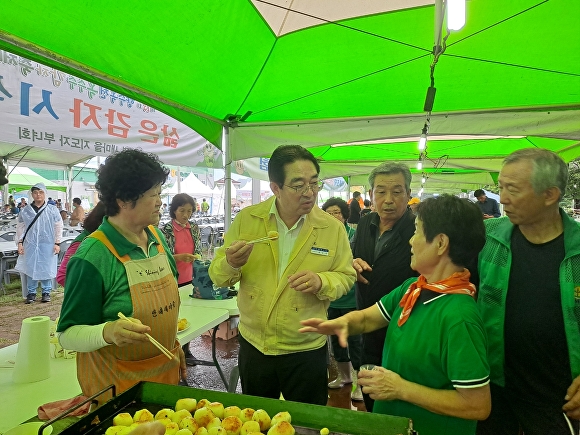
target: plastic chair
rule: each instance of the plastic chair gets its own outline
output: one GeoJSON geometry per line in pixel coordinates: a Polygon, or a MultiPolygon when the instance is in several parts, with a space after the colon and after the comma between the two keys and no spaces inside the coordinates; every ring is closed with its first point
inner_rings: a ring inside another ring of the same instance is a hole
{"type": "Polygon", "coordinates": [[[0,235],[0,238],[6,241],[14,241],[16,236],[16,232],[14,231],[8,231],[0,235]]]}
{"type": "Polygon", "coordinates": [[[209,249],[212,243],[213,229],[211,226],[204,226],[200,228],[201,249],[205,249],[203,248],[209,249]]]}

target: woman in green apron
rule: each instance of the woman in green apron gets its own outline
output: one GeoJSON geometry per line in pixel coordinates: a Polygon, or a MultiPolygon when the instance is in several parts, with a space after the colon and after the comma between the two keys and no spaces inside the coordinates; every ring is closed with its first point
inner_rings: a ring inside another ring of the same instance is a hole
{"type": "Polygon", "coordinates": [[[97,172],[96,188],[106,209],[106,215],[98,230],[85,239],[68,263],[64,302],[57,329],[61,345],[65,348],[77,351],[77,376],[84,395],[89,396],[112,384],[116,385],[118,393],[143,380],[176,384],[186,375],[185,359],[176,337],[180,301],[176,281],[177,271],[175,262],[157,225],[161,203],[161,186],[166,180],[169,171],[159,161],[157,156],[133,149],[127,149],[109,156],[97,172]],[[175,358],[170,360],[148,341],[145,332],[149,334],[174,354],[175,358]],[[119,311],[136,322],[118,319],[119,311]]]}

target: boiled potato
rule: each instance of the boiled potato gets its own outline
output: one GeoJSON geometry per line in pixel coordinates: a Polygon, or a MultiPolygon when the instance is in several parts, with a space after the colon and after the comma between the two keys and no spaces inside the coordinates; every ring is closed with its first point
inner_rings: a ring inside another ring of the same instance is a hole
{"type": "Polygon", "coordinates": [[[255,410],[251,408],[244,408],[240,413],[240,419],[244,422],[248,421],[252,421],[253,413],[254,415],[255,410]]]}
{"type": "Polygon", "coordinates": [[[243,424],[242,420],[237,416],[228,416],[222,420],[221,425],[226,431],[228,435],[240,435],[241,428],[243,424]]]}
{"type": "Polygon", "coordinates": [[[171,418],[175,411],[171,409],[167,408],[163,408],[165,409],[162,409],[155,414],[155,420],[167,419],[171,419],[171,418]]]}
{"type": "Polygon", "coordinates": [[[248,435],[252,433],[258,432],[259,434],[260,430],[260,426],[258,422],[256,421],[251,420],[243,423],[242,427],[240,431],[240,435],[248,435]]]}
{"type": "Polygon", "coordinates": [[[199,428],[199,426],[196,421],[194,417],[184,417],[179,423],[179,428],[182,429],[187,429],[193,433],[194,432],[199,428]]]}
{"type": "Polygon", "coordinates": [[[295,430],[291,424],[286,421],[281,421],[275,425],[271,427],[267,433],[267,435],[293,435],[295,434],[295,430]]]}
{"type": "Polygon", "coordinates": [[[185,409],[181,409],[177,411],[171,416],[171,420],[175,423],[179,424],[179,423],[183,418],[192,416],[190,412],[185,409]]]}
{"type": "Polygon", "coordinates": [[[202,408],[197,409],[194,414],[194,416],[195,420],[199,427],[200,426],[207,427],[208,423],[213,420],[215,416],[211,410],[206,407],[202,407],[202,408]]]}
{"type": "Polygon", "coordinates": [[[271,425],[271,419],[267,412],[266,411],[262,409],[257,409],[254,413],[252,417],[252,420],[257,421],[260,425],[260,429],[261,431],[265,431],[269,429],[271,425]]]}
{"type": "Polygon", "coordinates": [[[141,423],[145,422],[154,421],[154,417],[153,415],[149,410],[145,409],[137,410],[133,417],[133,421],[136,423],[141,423]]]}
{"type": "Polygon", "coordinates": [[[192,398],[183,398],[178,400],[177,401],[175,407],[175,411],[178,411],[182,409],[187,409],[190,413],[195,411],[197,408],[197,403],[196,399],[192,398]]]}
{"type": "Polygon", "coordinates": [[[230,416],[234,416],[239,417],[241,412],[241,409],[237,406],[229,406],[224,408],[224,414],[223,418],[229,417],[230,416]]]}
{"type": "Polygon", "coordinates": [[[286,421],[291,424],[291,416],[289,412],[283,411],[278,413],[272,418],[271,422],[271,426],[273,426],[279,422],[282,421],[286,421]]]}
{"type": "Polygon", "coordinates": [[[202,399],[197,402],[196,409],[199,409],[203,407],[209,407],[207,406],[211,403],[209,400],[205,399],[202,399]]]}
{"type": "Polygon", "coordinates": [[[224,406],[222,403],[218,402],[211,402],[207,407],[213,412],[215,416],[221,419],[224,418],[224,406]]]}
{"type": "Polygon", "coordinates": [[[211,429],[215,427],[221,427],[221,421],[218,417],[214,417],[206,426],[206,427],[209,433],[210,429],[211,429]]]}
{"type": "Polygon", "coordinates": [[[129,413],[126,412],[120,413],[113,418],[113,425],[116,426],[129,426],[134,423],[133,422],[133,418],[129,413]]]}

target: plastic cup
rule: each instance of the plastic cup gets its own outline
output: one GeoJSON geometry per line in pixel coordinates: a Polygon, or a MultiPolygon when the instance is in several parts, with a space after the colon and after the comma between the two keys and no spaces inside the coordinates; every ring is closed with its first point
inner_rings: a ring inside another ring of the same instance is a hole
{"type": "Polygon", "coordinates": [[[360,371],[365,370],[375,370],[373,369],[377,366],[374,364],[364,364],[360,366],[360,371]]]}

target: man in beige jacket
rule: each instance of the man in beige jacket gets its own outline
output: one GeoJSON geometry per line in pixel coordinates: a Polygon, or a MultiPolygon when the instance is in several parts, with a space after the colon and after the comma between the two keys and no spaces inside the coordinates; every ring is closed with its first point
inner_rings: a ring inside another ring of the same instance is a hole
{"type": "Polygon", "coordinates": [[[318,208],[316,204],[317,194],[321,187],[318,162],[310,152],[301,146],[291,145],[278,147],[271,156],[268,169],[270,184],[274,197],[262,203],[242,209],[225,236],[224,246],[218,250],[209,270],[210,277],[217,286],[232,285],[239,281],[238,305],[240,312],[240,342],[239,365],[243,393],[278,399],[281,392],[287,400],[324,405],[327,401],[327,356],[326,337],[315,333],[299,334],[300,320],[316,317],[325,318],[330,301],[340,298],[351,288],[356,278],[348,238],[340,222],[318,208]],[[254,244],[247,241],[267,236],[273,232],[278,232],[278,239],[254,244]]]}

